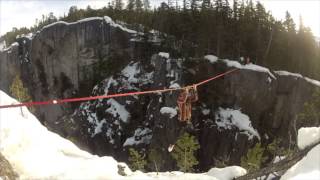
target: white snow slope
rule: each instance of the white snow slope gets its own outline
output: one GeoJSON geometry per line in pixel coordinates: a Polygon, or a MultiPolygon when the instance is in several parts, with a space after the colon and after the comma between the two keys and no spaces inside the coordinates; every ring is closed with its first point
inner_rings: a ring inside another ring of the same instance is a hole
{"type": "MultiPolygon", "coordinates": [[[[281,180],[319,180],[320,178],[320,145],[316,145],[312,150],[310,150],[306,156],[293,166],[282,176],[281,180]]],[[[304,149],[306,147],[320,141],[320,127],[314,127],[310,128],[303,128],[299,129],[298,134],[298,145],[300,149],[304,149]]]]}
{"type": "MultiPolygon", "coordinates": [[[[39,122],[28,110],[26,107],[21,108],[0,109],[0,151],[8,160],[19,175],[21,179],[184,179],[197,179],[228,180],[245,174],[246,170],[237,166],[233,166],[221,169],[215,168],[211,169],[208,173],[196,174],[178,172],[152,173],[143,173],[139,171],[133,172],[123,163],[119,163],[111,157],[106,156],[100,157],[91,154],[81,150],[70,141],[63,138],[56,134],[49,131],[43,126],[39,122]],[[118,173],[118,164],[126,167],[126,172],[128,176],[120,176],[118,173]]],[[[0,105],[17,103],[17,101],[8,96],[4,92],[0,91],[0,105]]]]}

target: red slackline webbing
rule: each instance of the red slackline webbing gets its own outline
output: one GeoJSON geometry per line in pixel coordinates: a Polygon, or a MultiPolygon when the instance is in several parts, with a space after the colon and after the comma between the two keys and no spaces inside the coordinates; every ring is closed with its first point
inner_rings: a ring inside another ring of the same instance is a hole
{"type": "MultiPolygon", "coordinates": [[[[187,87],[182,87],[180,88],[172,88],[164,89],[152,90],[144,91],[132,92],[116,94],[108,95],[92,96],[88,97],[74,98],[61,99],[45,101],[35,102],[27,102],[15,104],[5,105],[0,105],[0,109],[7,108],[19,107],[26,106],[26,107],[38,105],[46,105],[59,104],[71,102],[87,101],[91,100],[102,99],[120,97],[138,95],[149,94],[158,93],[162,93],[171,91],[175,91],[184,89],[187,87]]],[[[190,86],[197,86],[202,85],[211,81],[219,78],[236,71],[237,69],[233,69],[218,75],[211,78],[192,85],[190,86]]]]}

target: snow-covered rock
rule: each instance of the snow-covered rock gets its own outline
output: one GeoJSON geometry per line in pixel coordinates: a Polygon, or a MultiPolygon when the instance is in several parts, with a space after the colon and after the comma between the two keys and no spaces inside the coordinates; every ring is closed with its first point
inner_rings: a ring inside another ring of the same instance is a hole
{"type": "Polygon", "coordinates": [[[172,118],[176,116],[177,114],[177,110],[171,107],[163,107],[160,109],[160,113],[163,114],[169,114],[169,117],[172,118]]]}
{"type": "Polygon", "coordinates": [[[169,53],[165,52],[159,52],[158,55],[167,59],[170,57],[169,53]]]}
{"type": "Polygon", "coordinates": [[[296,79],[300,78],[305,80],[310,83],[320,87],[320,81],[315,80],[307,77],[305,77],[302,75],[297,73],[293,73],[286,71],[274,71],[277,75],[284,76],[288,76],[295,77],[296,79]]]}
{"type": "Polygon", "coordinates": [[[247,134],[250,140],[251,139],[255,136],[259,139],[260,139],[260,136],[256,129],[253,128],[251,124],[250,119],[246,114],[244,114],[239,110],[219,108],[219,110],[216,114],[216,123],[218,127],[218,128],[227,129],[231,129],[232,127],[236,127],[243,133],[247,134]]]}
{"type": "Polygon", "coordinates": [[[129,112],[126,109],[123,105],[119,104],[116,100],[112,99],[109,99],[107,102],[108,106],[109,105],[111,106],[105,111],[113,115],[113,117],[119,117],[123,122],[127,123],[130,116],[129,112]]]}
{"type": "Polygon", "coordinates": [[[133,137],[127,138],[123,145],[124,146],[128,146],[137,145],[142,143],[147,144],[149,144],[152,137],[152,130],[148,128],[143,129],[139,128],[137,129],[136,129],[133,137]]]}
{"type": "Polygon", "coordinates": [[[210,176],[214,177],[220,180],[231,180],[237,177],[245,175],[247,172],[244,168],[237,166],[229,166],[231,167],[219,168],[213,168],[209,170],[206,174],[210,176]]]}
{"type": "MultiPolygon", "coordinates": [[[[236,61],[231,60],[227,59],[222,59],[221,61],[225,63],[226,65],[230,67],[234,67],[240,69],[244,69],[248,70],[261,72],[268,73],[268,75],[274,79],[276,79],[276,77],[271,73],[269,69],[258,65],[252,64],[253,63],[243,65],[236,61]]],[[[207,55],[206,54],[205,59],[209,60],[209,62],[213,64],[217,62],[218,62],[218,58],[216,56],[212,55],[207,55]]]]}
{"type": "Polygon", "coordinates": [[[297,143],[299,148],[302,149],[303,149],[308,146],[316,143],[320,141],[320,127],[310,127],[306,128],[300,128],[298,132],[298,138],[297,143]]]}
{"type": "Polygon", "coordinates": [[[203,57],[211,63],[214,63],[218,61],[218,57],[213,55],[207,55],[203,57]]]}

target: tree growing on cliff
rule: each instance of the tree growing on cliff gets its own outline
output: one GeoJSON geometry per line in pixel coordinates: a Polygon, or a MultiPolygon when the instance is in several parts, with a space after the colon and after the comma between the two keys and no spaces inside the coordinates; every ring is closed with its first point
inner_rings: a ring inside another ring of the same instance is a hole
{"type": "Polygon", "coordinates": [[[130,168],[133,170],[139,170],[144,171],[144,168],[147,163],[147,161],[146,161],[144,156],[142,155],[137,151],[132,148],[130,148],[129,151],[129,158],[130,168]]]}
{"type": "MultiPolygon", "coordinates": [[[[24,87],[22,82],[20,78],[20,74],[16,75],[10,87],[10,91],[11,95],[15,98],[20,102],[30,102],[32,99],[28,92],[27,88],[24,87]]],[[[33,108],[29,108],[29,109],[32,113],[34,110],[33,108]]],[[[21,108],[21,112],[22,114],[22,110],[21,108]]]]}
{"type": "Polygon", "coordinates": [[[266,159],[267,158],[263,156],[264,150],[264,149],[261,145],[261,143],[256,143],[254,147],[248,150],[247,154],[241,158],[241,167],[245,168],[246,169],[250,172],[260,169],[260,168],[262,164],[266,159]]]}
{"type": "Polygon", "coordinates": [[[181,136],[180,136],[176,144],[174,149],[171,154],[174,159],[175,159],[180,170],[184,172],[189,172],[193,171],[193,166],[198,164],[198,160],[196,158],[194,154],[200,147],[199,143],[198,142],[195,138],[195,137],[187,133],[185,133],[181,136]]]}

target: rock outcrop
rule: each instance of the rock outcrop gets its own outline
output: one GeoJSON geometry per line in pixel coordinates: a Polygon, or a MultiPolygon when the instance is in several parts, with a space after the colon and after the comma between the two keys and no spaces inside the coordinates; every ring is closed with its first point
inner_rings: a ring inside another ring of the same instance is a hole
{"type": "Polygon", "coordinates": [[[16,172],[15,172],[10,164],[1,153],[0,155],[0,178],[5,180],[7,179],[11,180],[18,179],[18,176],[16,172]]]}
{"type": "MultiPolygon", "coordinates": [[[[188,131],[197,137],[201,147],[197,155],[200,163],[198,169],[202,171],[214,166],[218,161],[225,160],[227,164],[238,164],[240,159],[251,145],[258,141],[265,143],[270,142],[276,137],[281,137],[288,140],[288,145],[295,142],[296,131],[302,124],[297,117],[306,101],[310,100],[312,94],[319,86],[317,81],[313,81],[304,77],[281,71],[271,73],[268,69],[254,65],[242,65],[234,61],[203,58],[197,59],[182,59],[177,57],[171,58],[168,53],[158,53],[161,46],[153,37],[144,41],[137,37],[144,36],[115,23],[107,17],[86,19],[73,23],[58,22],[45,28],[30,39],[26,37],[21,38],[8,49],[0,53],[0,88],[7,92],[14,76],[20,73],[24,83],[35,101],[53,99],[118,93],[156,89],[162,89],[166,87],[179,87],[196,83],[233,68],[238,68],[238,71],[198,87],[199,101],[193,105],[192,118],[192,127],[178,121],[178,111],[176,100],[179,92],[175,91],[161,94],[154,94],[107,99],[61,105],[42,106],[37,108],[37,116],[48,128],[73,141],[82,148],[99,155],[112,155],[118,160],[123,161],[127,160],[127,148],[134,146],[143,150],[147,153],[150,148],[155,149],[160,155],[164,162],[158,165],[160,170],[172,170],[176,166],[167,150],[168,144],[174,144],[180,134],[184,131],[188,131]]],[[[313,122],[308,125],[319,125],[319,122],[313,122]]]]}

